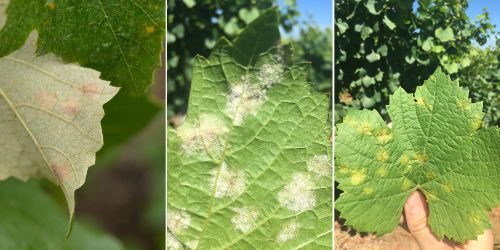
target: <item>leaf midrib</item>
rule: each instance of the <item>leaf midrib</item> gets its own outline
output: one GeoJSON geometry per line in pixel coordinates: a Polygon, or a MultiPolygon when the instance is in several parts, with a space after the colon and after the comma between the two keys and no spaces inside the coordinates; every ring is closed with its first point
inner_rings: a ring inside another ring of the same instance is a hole
{"type": "Polygon", "coordinates": [[[50,171],[51,173],[55,175],[55,174],[51,168],[50,169],[50,164],[47,158],[42,149],[42,147],[36,138],[31,130],[27,125],[23,118],[20,114],[11,100],[3,90],[1,86],[0,88],[0,96],[4,99],[11,110],[15,115],[25,130],[28,134],[28,135],[32,140],[38,151],[41,155],[47,167],[50,171]]]}
{"type": "MultiPolygon", "coordinates": [[[[208,213],[203,224],[202,230],[200,231],[198,239],[200,243],[201,243],[205,235],[206,229],[210,221],[210,219],[213,213],[213,205],[215,198],[215,194],[217,189],[217,185],[222,165],[226,157],[226,151],[229,143],[226,137],[224,148],[222,152],[222,158],[219,163],[216,174],[214,184],[210,198],[208,213]]],[[[262,34],[262,29],[258,33],[251,55],[249,63],[246,67],[245,77],[248,77],[249,72],[250,64],[254,57],[257,46],[261,38],[262,34]]],[[[230,135],[234,128],[234,120],[237,114],[239,107],[240,102],[238,102],[238,107],[237,105],[236,110],[234,113],[230,128],[227,135],[230,135]]],[[[229,83],[229,79],[226,74],[222,66],[221,58],[219,56],[219,62],[221,66],[221,69],[227,82],[229,83]]],[[[242,98],[242,94],[240,98],[242,98]]]]}

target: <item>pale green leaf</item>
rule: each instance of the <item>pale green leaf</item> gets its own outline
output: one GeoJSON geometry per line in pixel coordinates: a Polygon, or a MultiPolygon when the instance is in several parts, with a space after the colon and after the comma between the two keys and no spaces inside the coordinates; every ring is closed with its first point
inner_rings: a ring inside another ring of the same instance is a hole
{"type": "Polygon", "coordinates": [[[434,45],[432,37],[430,37],[428,38],[424,41],[422,45],[422,49],[427,52],[428,52],[432,49],[434,45]]]}
{"type": "Polygon", "coordinates": [[[346,33],[345,32],[349,27],[348,23],[347,23],[339,20],[335,23],[338,28],[340,34],[346,33]]]}
{"type": "Polygon", "coordinates": [[[378,12],[375,8],[375,4],[377,3],[377,0],[368,0],[365,5],[369,12],[374,15],[379,15],[381,11],[379,10],[378,12]]]}
{"type": "Polygon", "coordinates": [[[329,137],[331,133],[328,99],[327,95],[311,92],[312,87],[308,80],[309,64],[290,65],[288,60],[290,56],[288,47],[279,45],[278,10],[274,7],[260,16],[245,29],[233,43],[222,38],[208,58],[197,56],[194,65],[188,113],[185,122],[176,129],[168,128],[168,235],[170,248],[205,249],[293,249],[298,248],[321,249],[332,249],[331,157],[329,137]]]}
{"type": "Polygon", "coordinates": [[[371,63],[375,62],[379,60],[380,60],[380,55],[377,53],[373,51],[371,53],[366,56],[366,59],[371,63]]]}
{"type": "Polygon", "coordinates": [[[425,194],[429,208],[429,224],[432,230],[440,239],[447,238],[461,242],[474,239],[486,229],[491,227],[488,217],[488,211],[500,204],[500,131],[498,127],[481,127],[483,116],[481,103],[471,103],[467,92],[460,88],[457,81],[453,81],[439,69],[422,85],[417,88],[415,94],[409,94],[399,87],[391,97],[388,112],[393,124],[389,129],[377,111],[359,110],[348,110],[343,122],[336,126],[335,150],[336,180],[343,191],[335,204],[346,224],[354,226],[359,231],[374,232],[380,235],[393,231],[399,223],[405,201],[412,192],[420,190],[425,194]]]}
{"type": "Polygon", "coordinates": [[[196,1],[194,0],[183,0],[184,4],[189,8],[191,8],[195,6],[196,5],[196,1]]]}
{"type": "Polygon", "coordinates": [[[444,30],[441,28],[436,29],[435,31],[435,35],[440,41],[445,42],[451,41],[455,39],[455,37],[452,28],[448,27],[447,26],[444,30]]]}
{"type": "Polygon", "coordinates": [[[387,16],[384,16],[384,17],[383,21],[390,30],[394,30],[396,28],[396,24],[391,21],[387,16]]]}
{"type": "Polygon", "coordinates": [[[251,23],[251,22],[259,16],[259,10],[256,8],[254,7],[249,10],[246,8],[244,8],[240,9],[238,13],[240,18],[247,24],[251,23]]]}
{"type": "Polygon", "coordinates": [[[0,137],[3,141],[0,145],[0,179],[15,177],[22,180],[26,180],[33,177],[44,177],[61,186],[67,200],[70,215],[72,219],[74,208],[74,191],[83,185],[88,168],[95,163],[95,154],[103,146],[103,139],[100,122],[104,114],[102,106],[116,94],[118,89],[110,86],[108,82],[99,79],[99,72],[72,64],[65,64],[51,53],[39,57],[35,55],[37,33],[33,32],[21,49],[0,59],[0,137]]]}

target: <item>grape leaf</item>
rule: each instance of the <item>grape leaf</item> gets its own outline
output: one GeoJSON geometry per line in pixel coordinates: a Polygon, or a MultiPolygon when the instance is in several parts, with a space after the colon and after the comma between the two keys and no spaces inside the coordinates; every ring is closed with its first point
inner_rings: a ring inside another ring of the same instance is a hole
{"type": "Polygon", "coordinates": [[[437,28],[435,31],[435,35],[439,40],[443,42],[447,42],[455,39],[455,37],[453,31],[450,27],[448,27],[443,30],[442,28],[437,28]]]}
{"type": "Polygon", "coordinates": [[[12,176],[22,180],[26,180],[31,177],[44,177],[60,185],[67,200],[70,216],[72,220],[74,208],[74,191],[83,185],[88,167],[95,163],[95,153],[102,147],[103,143],[100,121],[104,115],[102,105],[109,100],[117,93],[118,89],[110,86],[108,82],[99,79],[99,72],[72,64],[65,64],[53,55],[49,54],[38,57],[35,54],[37,33],[33,32],[21,49],[0,59],[0,137],[2,141],[0,145],[0,179],[5,179],[12,176]]]}
{"type": "Polygon", "coordinates": [[[40,181],[36,180],[30,180],[26,184],[12,178],[7,180],[0,182],[0,212],[3,216],[0,220],[0,249],[5,250],[28,250],[39,249],[62,250],[120,250],[125,248],[115,238],[89,225],[80,223],[77,219],[75,222],[72,234],[67,240],[60,236],[65,234],[65,222],[62,209],[56,202],[43,191],[40,181]]]}
{"type": "Polygon", "coordinates": [[[244,30],[233,43],[221,39],[207,59],[197,55],[194,65],[189,105],[186,121],[176,129],[168,128],[168,244],[170,249],[256,249],[290,249],[294,248],[331,249],[332,241],[331,161],[330,148],[331,121],[328,116],[329,103],[326,95],[312,92],[308,77],[309,64],[289,65],[289,47],[279,45],[278,10],[273,8],[263,13],[244,30]]]}
{"type": "Polygon", "coordinates": [[[466,240],[474,239],[486,229],[491,227],[487,212],[500,204],[500,130],[496,127],[481,127],[483,115],[481,103],[471,103],[468,97],[468,92],[461,89],[457,81],[453,81],[439,69],[421,86],[417,87],[415,94],[408,94],[401,87],[391,96],[388,110],[394,128],[389,129],[377,111],[359,110],[349,110],[342,123],[336,126],[335,151],[336,180],[343,192],[336,201],[336,207],[348,224],[361,231],[374,232],[380,235],[390,232],[398,226],[404,204],[409,194],[418,189],[424,193],[429,207],[429,224],[433,232],[440,238],[447,238],[462,242],[466,240]]]}
{"type": "Polygon", "coordinates": [[[11,0],[7,10],[7,21],[4,27],[0,32],[0,57],[9,54],[23,45],[30,32],[36,29],[39,33],[38,49],[36,53],[43,54],[51,52],[69,62],[77,62],[82,65],[102,72],[101,78],[110,81],[115,86],[122,86],[125,92],[135,94],[143,94],[148,86],[152,83],[154,69],[160,67],[160,53],[162,49],[162,40],[164,36],[165,10],[165,1],[157,0],[149,0],[137,2],[133,0],[125,1],[105,1],[101,0],[83,1],[71,1],[21,0],[11,0]]]}

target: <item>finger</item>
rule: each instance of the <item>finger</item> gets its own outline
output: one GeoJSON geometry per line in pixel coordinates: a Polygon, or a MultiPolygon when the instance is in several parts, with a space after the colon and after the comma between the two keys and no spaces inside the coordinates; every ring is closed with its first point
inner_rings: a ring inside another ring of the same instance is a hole
{"type": "Polygon", "coordinates": [[[426,201],[424,195],[420,191],[416,191],[409,196],[404,206],[404,212],[407,226],[410,232],[413,236],[419,245],[422,250],[430,249],[434,249],[441,244],[440,240],[432,233],[428,224],[428,209],[426,201]]]}
{"type": "Polygon", "coordinates": [[[470,250],[483,249],[488,250],[493,249],[494,241],[494,239],[493,234],[491,230],[485,230],[483,234],[479,236],[477,240],[471,240],[467,241],[464,245],[466,250],[470,250]]]}
{"type": "Polygon", "coordinates": [[[399,222],[400,227],[402,227],[405,231],[409,232],[409,231],[406,221],[404,214],[405,213],[403,213],[400,218],[400,224],[399,222]]]}

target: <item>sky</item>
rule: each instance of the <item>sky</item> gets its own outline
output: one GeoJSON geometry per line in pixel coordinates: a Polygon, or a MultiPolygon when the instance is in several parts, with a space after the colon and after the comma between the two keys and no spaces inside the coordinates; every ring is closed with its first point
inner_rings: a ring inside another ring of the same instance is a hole
{"type": "MultiPolygon", "coordinates": [[[[311,16],[313,21],[321,27],[323,28],[330,27],[332,22],[332,0],[297,0],[297,7],[301,15],[298,21],[307,21],[310,19],[307,17],[311,16]]],[[[469,0],[469,7],[467,10],[468,17],[475,21],[477,15],[481,14],[483,9],[486,8],[489,12],[492,23],[496,25],[496,30],[500,32],[500,0],[469,0]]],[[[284,0],[279,0],[279,5],[283,5],[284,0]]],[[[293,34],[298,34],[298,29],[291,33],[293,34]]]]}

